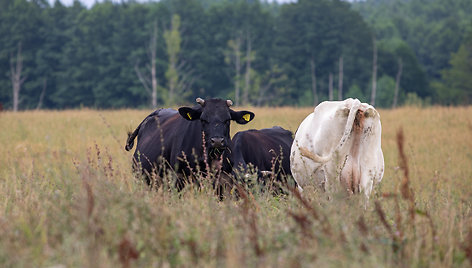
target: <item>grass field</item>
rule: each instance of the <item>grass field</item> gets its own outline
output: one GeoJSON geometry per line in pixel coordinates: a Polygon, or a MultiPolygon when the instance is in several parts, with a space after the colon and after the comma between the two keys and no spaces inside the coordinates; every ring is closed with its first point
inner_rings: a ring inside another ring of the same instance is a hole
{"type": "MultiPolygon", "coordinates": [[[[0,113],[0,267],[249,267],[430,267],[470,267],[472,263],[472,108],[417,108],[407,107],[395,110],[380,110],[383,129],[382,142],[386,168],[382,183],[376,187],[365,209],[363,197],[357,196],[350,197],[338,192],[323,193],[314,188],[307,188],[301,197],[293,195],[276,197],[265,193],[258,193],[236,200],[227,199],[220,203],[208,185],[199,190],[188,187],[180,194],[171,189],[149,190],[133,176],[131,165],[132,153],[123,150],[128,131],[133,130],[149,112],[133,110],[105,111],[88,110],[0,113]],[[406,158],[399,158],[397,134],[401,128],[404,135],[403,150],[406,158]]],[[[270,127],[276,124],[294,131],[312,108],[251,108],[257,117],[245,127],[232,124],[232,133],[243,129],[270,127]]]]}

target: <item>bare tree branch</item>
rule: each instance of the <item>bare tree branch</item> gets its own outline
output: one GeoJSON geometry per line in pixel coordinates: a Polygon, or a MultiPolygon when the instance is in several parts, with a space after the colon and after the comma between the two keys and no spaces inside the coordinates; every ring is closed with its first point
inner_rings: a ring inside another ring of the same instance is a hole
{"type": "Polygon", "coordinates": [[[44,78],[43,81],[43,86],[42,91],[40,95],[39,100],[37,105],[36,110],[39,110],[41,108],[43,101],[47,85],[47,78],[44,78]]]}
{"type": "Polygon", "coordinates": [[[375,37],[373,39],[373,62],[372,81],[371,102],[371,106],[375,106],[376,93],[377,87],[377,47],[375,37]]]}
{"type": "Polygon", "coordinates": [[[312,89],[314,100],[314,106],[318,105],[317,84],[316,86],[316,67],[315,62],[313,56],[310,60],[311,74],[312,85],[312,89]]]}
{"type": "Polygon", "coordinates": [[[20,101],[19,96],[21,89],[21,87],[25,80],[26,80],[27,76],[22,77],[23,61],[21,51],[22,45],[19,41],[18,46],[16,60],[16,64],[15,66],[14,60],[13,53],[11,53],[10,60],[10,75],[12,84],[13,96],[13,110],[15,113],[18,109],[18,108],[20,101]]]}
{"type": "Polygon", "coordinates": [[[144,68],[151,75],[144,75],[141,71],[139,67],[139,59],[136,63],[134,67],[136,73],[139,79],[146,91],[151,97],[151,104],[153,108],[157,107],[157,91],[159,86],[157,80],[156,60],[157,40],[158,32],[157,21],[154,22],[151,35],[148,48],[146,53],[148,57],[149,61],[144,68]]]}
{"type": "Polygon", "coordinates": [[[136,73],[138,77],[138,78],[149,95],[151,95],[151,91],[148,84],[147,80],[141,72],[138,66],[139,66],[139,61],[137,61],[134,67],[136,73]]]}
{"type": "Polygon", "coordinates": [[[333,75],[330,71],[329,75],[328,90],[329,100],[332,101],[334,96],[333,95],[333,75]]]}
{"type": "Polygon", "coordinates": [[[338,82],[338,100],[343,100],[343,56],[341,55],[339,59],[339,64],[338,64],[339,69],[338,82]]]}
{"type": "Polygon", "coordinates": [[[396,108],[398,99],[399,88],[400,84],[401,77],[403,69],[403,62],[401,58],[399,58],[398,61],[398,71],[396,77],[395,89],[394,93],[394,97],[393,101],[392,108],[396,108]]]}

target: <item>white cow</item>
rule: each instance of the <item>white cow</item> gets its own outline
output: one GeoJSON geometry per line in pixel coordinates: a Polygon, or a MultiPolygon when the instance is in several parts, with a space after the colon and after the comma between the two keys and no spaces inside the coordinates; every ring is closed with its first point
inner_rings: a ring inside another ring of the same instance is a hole
{"type": "Polygon", "coordinates": [[[297,130],[291,149],[290,157],[292,174],[301,189],[309,183],[315,182],[325,190],[325,184],[337,178],[345,188],[351,193],[363,192],[368,198],[372,190],[374,184],[381,181],[384,171],[384,160],[381,145],[381,129],[380,116],[373,106],[366,103],[362,103],[358,100],[349,98],[343,101],[325,101],[318,105],[311,114],[306,117],[297,130]]]}

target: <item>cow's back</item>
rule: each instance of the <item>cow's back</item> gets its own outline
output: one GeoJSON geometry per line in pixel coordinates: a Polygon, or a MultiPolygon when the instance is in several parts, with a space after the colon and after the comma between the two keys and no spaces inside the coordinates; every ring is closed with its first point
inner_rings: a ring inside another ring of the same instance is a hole
{"type": "Polygon", "coordinates": [[[184,154],[188,157],[188,161],[192,166],[195,163],[192,149],[195,148],[194,152],[196,152],[198,158],[201,154],[198,149],[201,148],[201,127],[199,123],[190,121],[183,119],[177,111],[173,109],[160,109],[148,116],[141,125],[138,135],[137,147],[134,156],[136,162],[140,163],[142,169],[150,173],[155,168],[182,168],[177,165],[184,154]]]}
{"type": "Polygon", "coordinates": [[[274,127],[258,130],[253,129],[236,133],[233,139],[233,144],[234,148],[233,153],[235,167],[246,169],[248,164],[251,164],[260,171],[271,171],[275,163],[275,171],[287,175],[291,174],[290,171],[290,159],[289,155],[291,145],[293,140],[291,132],[280,127],[274,127]],[[280,161],[283,165],[280,167],[280,161]]]}

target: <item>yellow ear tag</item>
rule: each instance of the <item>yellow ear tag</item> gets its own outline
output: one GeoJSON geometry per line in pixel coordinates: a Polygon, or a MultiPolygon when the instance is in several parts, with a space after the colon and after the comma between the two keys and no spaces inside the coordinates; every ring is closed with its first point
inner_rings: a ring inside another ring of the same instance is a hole
{"type": "Polygon", "coordinates": [[[246,114],[242,116],[243,119],[248,122],[250,121],[250,114],[246,114]]]}
{"type": "Polygon", "coordinates": [[[192,118],[190,114],[191,113],[187,113],[188,118],[191,120],[192,120],[192,118]]]}

